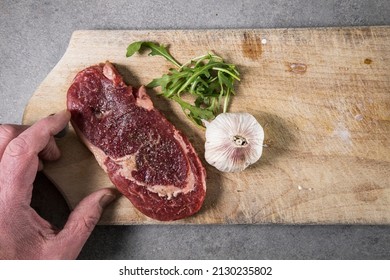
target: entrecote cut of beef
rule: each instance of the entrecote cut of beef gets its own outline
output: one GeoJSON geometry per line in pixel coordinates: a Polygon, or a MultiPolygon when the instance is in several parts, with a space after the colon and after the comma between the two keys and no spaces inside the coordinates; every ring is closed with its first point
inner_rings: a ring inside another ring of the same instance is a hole
{"type": "Polygon", "coordinates": [[[154,219],[164,221],[170,221],[184,218],[194,214],[200,209],[204,200],[206,191],[206,173],[199,158],[187,137],[175,128],[154,106],[144,87],[136,88],[125,84],[121,75],[110,62],[106,62],[86,68],[77,74],[67,93],[67,106],[71,113],[71,123],[80,139],[94,155],[97,161],[120,192],[127,197],[140,212],[154,219]]]}

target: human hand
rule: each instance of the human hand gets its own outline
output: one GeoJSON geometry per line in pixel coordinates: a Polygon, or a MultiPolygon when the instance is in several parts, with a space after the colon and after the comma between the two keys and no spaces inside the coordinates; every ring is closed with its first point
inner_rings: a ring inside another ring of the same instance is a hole
{"type": "Polygon", "coordinates": [[[117,194],[115,190],[107,188],[96,191],[82,200],[70,215],[67,222],[62,230],[55,229],[51,224],[39,216],[30,206],[34,179],[40,167],[40,159],[47,160],[55,160],[59,158],[60,153],[53,136],[60,132],[70,120],[70,112],[63,111],[55,115],[42,119],[30,127],[25,126],[5,125],[0,125],[0,259],[75,259],[97,223],[105,207],[116,198],[117,194]]]}

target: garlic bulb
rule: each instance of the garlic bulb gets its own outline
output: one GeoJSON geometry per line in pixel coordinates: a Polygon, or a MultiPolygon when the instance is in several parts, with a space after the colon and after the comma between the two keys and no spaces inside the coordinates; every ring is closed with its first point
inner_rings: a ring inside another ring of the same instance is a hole
{"type": "Polygon", "coordinates": [[[248,113],[221,113],[211,122],[206,124],[205,158],[207,162],[215,167],[219,170],[225,172],[236,172],[241,171],[257,161],[261,157],[264,137],[264,132],[262,127],[252,115],[248,113]]]}

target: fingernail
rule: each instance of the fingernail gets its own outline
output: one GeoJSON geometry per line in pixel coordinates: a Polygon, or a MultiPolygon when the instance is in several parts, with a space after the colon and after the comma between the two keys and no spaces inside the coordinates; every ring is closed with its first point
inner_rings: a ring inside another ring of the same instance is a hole
{"type": "Polygon", "coordinates": [[[116,196],[109,194],[104,195],[100,200],[99,203],[102,208],[104,208],[109,205],[112,201],[116,199],[116,196]]]}

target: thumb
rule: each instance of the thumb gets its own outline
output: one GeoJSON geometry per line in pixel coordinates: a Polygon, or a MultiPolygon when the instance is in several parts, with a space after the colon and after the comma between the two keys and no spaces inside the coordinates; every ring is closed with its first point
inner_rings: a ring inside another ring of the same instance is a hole
{"type": "Polygon", "coordinates": [[[58,249],[67,253],[62,258],[69,259],[76,259],[82,248],[89,237],[99,220],[105,207],[109,204],[118,196],[118,192],[114,189],[106,188],[97,191],[84,198],[76,207],[70,215],[67,222],[64,227],[63,230],[58,233],[57,237],[60,244],[58,249]]]}

